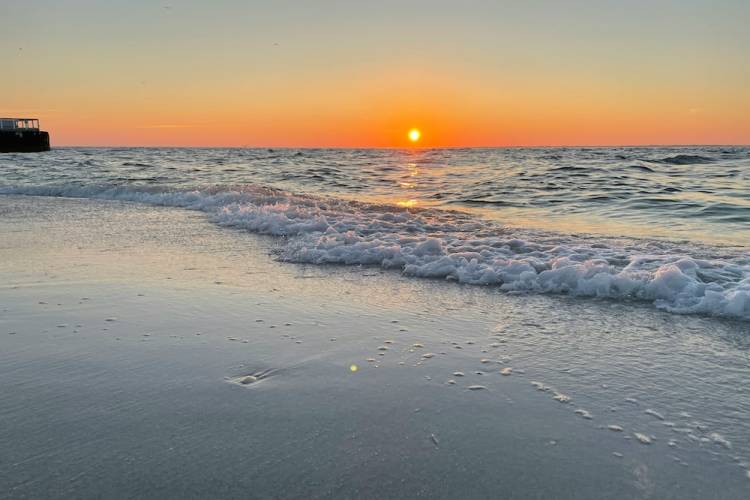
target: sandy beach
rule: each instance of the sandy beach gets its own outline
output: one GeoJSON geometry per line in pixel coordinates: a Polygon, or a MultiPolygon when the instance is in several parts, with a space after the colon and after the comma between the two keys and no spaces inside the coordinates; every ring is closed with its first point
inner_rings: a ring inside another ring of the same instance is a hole
{"type": "Polygon", "coordinates": [[[276,240],[210,224],[200,213],[119,202],[8,196],[0,198],[0,277],[0,381],[0,491],[5,498],[198,498],[217,497],[270,498],[742,498],[750,487],[749,468],[747,326],[741,322],[669,314],[636,304],[507,293],[439,281],[410,279],[378,268],[295,265],[275,260],[276,240]]]}
{"type": "Polygon", "coordinates": [[[90,499],[473,500],[750,500],[750,0],[526,2],[498,1],[89,1],[0,0],[0,500],[90,499]]]}

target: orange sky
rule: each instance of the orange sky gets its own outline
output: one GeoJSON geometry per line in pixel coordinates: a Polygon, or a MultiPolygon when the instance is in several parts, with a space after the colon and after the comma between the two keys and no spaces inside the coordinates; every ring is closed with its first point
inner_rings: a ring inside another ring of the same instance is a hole
{"type": "Polygon", "coordinates": [[[410,145],[406,133],[414,126],[422,130],[422,147],[650,144],[750,144],[750,36],[740,20],[749,18],[750,9],[744,2],[727,2],[722,9],[711,8],[711,2],[633,3],[628,8],[576,1],[564,8],[553,2],[530,2],[522,6],[509,2],[385,2],[377,6],[324,0],[314,6],[297,2],[173,2],[169,10],[146,1],[104,4],[12,1],[0,8],[0,56],[11,77],[0,79],[0,115],[38,117],[51,133],[53,145],[174,145],[183,146],[398,147],[410,145]]]}

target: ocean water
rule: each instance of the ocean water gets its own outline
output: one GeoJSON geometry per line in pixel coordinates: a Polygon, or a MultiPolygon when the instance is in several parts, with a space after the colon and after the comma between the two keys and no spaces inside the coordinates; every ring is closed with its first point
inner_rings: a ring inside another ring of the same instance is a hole
{"type": "Polygon", "coordinates": [[[442,149],[387,150],[283,149],[59,148],[44,154],[8,154],[0,156],[0,194],[106,199],[200,210],[215,224],[277,237],[276,255],[282,262],[376,266],[411,277],[448,280],[526,294],[564,294],[582,298],[627,301],[676,313],[708,315],[750,321],[750,148],[734,147],[651,148],[442,149]]]}

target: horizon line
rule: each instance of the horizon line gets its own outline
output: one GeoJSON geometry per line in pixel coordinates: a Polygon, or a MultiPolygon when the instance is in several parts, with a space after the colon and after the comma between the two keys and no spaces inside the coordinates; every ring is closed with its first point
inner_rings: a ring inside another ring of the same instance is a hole
{"type": "Polygon", "coordinates": [[[743,144],[723,143],[690,143],[664,144],[654,143],[652,144],[605,144],[601,145],[581,144],[557,145],[498,145],[476,146],[275,146],[253,145],[226,146],[218,145],[209,146],[171,145],[67,145],[53,146],[52,149],[77,148],[132,148],[155,149],[163,148],[204,149],[285,149],[294,150],[307,149],[311,150],[320,149],[361,150],[365,149],[376,150],[435,150],[458,149],[525,149],[576,148],[624,148],[697,147],[733,147],[746,148],[750,147],[750,143],[743,144]]]}

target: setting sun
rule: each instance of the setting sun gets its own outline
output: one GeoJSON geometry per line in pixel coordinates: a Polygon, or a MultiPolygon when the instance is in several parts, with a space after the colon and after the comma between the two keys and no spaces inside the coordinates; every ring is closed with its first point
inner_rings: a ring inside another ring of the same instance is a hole
{"type": "Polygon", "coordinates": [[[418,129],[414,128],[408,132],[409,141],[414,142],[420,141],[419,140],[421,136],[421,132],[418,129]]]}

